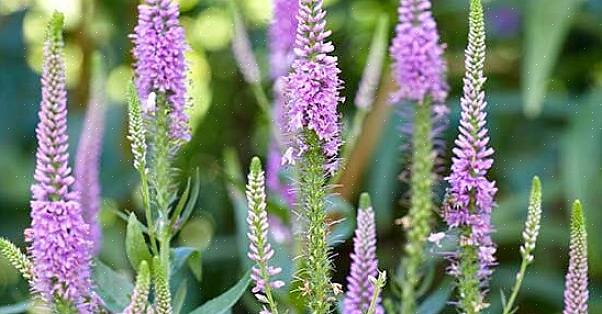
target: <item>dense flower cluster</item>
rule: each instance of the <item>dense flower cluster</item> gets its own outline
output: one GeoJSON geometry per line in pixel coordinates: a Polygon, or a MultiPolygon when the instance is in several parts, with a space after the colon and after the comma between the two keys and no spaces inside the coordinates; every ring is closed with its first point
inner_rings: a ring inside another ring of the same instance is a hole
{"type": "Polygon", "coordinates": [[[179,7],[176,1],[170,0],[148,0],[139,5],[138,23],[132,36],[134,44],[133,54],[135,59],[135,80],[139,95],[142,103],[147,103],[147,99],[152,92],[164,93],[168,98],[170,125],[170,134],[172,138],[186,141],[190,139],[189,117],[186,112],[186,76],[187,68],[185,60],[185,52],[188,48],[186,43],[184,30],[179,23],[179,7]]]}
{"type": "Polygon", "coordinates": [[[68,163],[67,104],[62,34],[63,16],[55,12],[49,24],[44,49],[42,80],[42,98],[39,114],[40,121],[36,130],[38,142],[36,168],[32,187],[33,197],[31,204],[31,227],[25,231],[25,240],[30,243],[29,252],[33,262],[33,290],[41,295],[45,301],[51,303],[57,298],[74,306],[82,313],[90,313],[94,305],[88,302],[91,291],[90,267],[91,259],[91,243],[89,239],[89,226],[84,221],[77,193],[72,192],[73,180],[68,163]]]}
{"type": "MultiPolygon", "coordinates": [[[[363,314],[368,310],[375,288],[370,279],[378,277],[378,261],[376,255],[376,231],[374,213],[367,194],[363,194],[361,198],[360,205],[357,215],[357,226],[354,239],[354,251],[351,255],[352,262],[350,274],[347,279],[348,281],[348,291],[344,300],[344,313],[349,314],[363,314]]],[[[378,304],[376,308],[376,313],[380,314],[384,313],[384,309],[378,304]]]]}
{"type": "MultiPolygon", "coordinates": [[[[492,267],[496,264],[494,255],[496,248],[491,238],[491,234],[493,230],[491,223],[491,212],[494,206],[494,196],[497,190],[494,182],[488,180],[487,174],[493,163],[492,156],[494,152],[492,148],[488,146],[489,142],[488,131],[486,127],[486,114],[485,109],[487,104],[483,87],[485,80],[483,69],[485,58],[485,35],[482,6],[478,0],[473,0],[471,6],[469,38],[465,61],[466,73],[464,80],[464,94],[461,100],[461,107],[462,111],[458,137],[455,141],[456,146],[453,151],[451,174],[446,179],[450,185],[443,214],[446,222],[450,228],[457,228],[463,231],[460,241],[461,247],[472,247],[477,249],[479,268],[477,276],[482,287],[486,286],[489,278],[492,273],[492,267]]],[[[458,275],[457,265],[452,265],[452,273],[458,275]]]]}
{"type": "Polygon", "coordinates": [[[571,217],[571,228],[569,250],[569,265],[566,277],[564,296],[564,302],[565,306],[563,314],[588,314],[588,299],[589,295],[588,288],[588,269],[587,246],[587,234],[585,226],[584,216],[581,204],[577,201],[573,206],[571,217]]]}
{"type": "Polygon", "coordinates": [[[295,42],[295,60],[292,65],[292,71],[286,79],[285,95],[286,99],[286,114],[288,118],[287,131],[294,136],[294,147],[290,147],[284,158],[292,164],[297,156],[301,156],[307,149],[304,131],[310,131],[315,133],[321,142],[323,153],[327,161],[326,168],[329,172],[333,173],[337,166],[337,156],[341,143],[339,116],[337,112],[337,105],[344,100],[340,93],[342,82],[339,78],[340,71],[337,66],[337,58],[329,55],[334,49],[333,43],[325,41],[332,32],[325,30],[325,24],[326,11],[322,9],[323,0],[300,0],[297,34],[295,42]]]}
{"type": "Polygon", "coordinates": [[[434,103],[444,104],[448,91],[448,87],[445,80],[446,64],[443,58],[444,45],[440,44],[436,23],[432,16],[430,0],[401,0],[398,11],[399,17],[399,22],[396,28],[396,35],[391,46],[390,51],[393,61],[394,77],[400,89],[393,96],[393,101],[408,100],[421,102],[427,97],[431,97],[434,103]]]}

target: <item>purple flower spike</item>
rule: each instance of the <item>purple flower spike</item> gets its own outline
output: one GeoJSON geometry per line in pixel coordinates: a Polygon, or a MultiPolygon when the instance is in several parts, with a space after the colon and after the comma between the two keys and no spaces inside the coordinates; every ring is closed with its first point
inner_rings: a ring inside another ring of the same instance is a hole
{"type": "Polygon", "coordinates": [[[79,203],[75,201],[59,201],[31,201],[32,219],[31,227],[25,231],[25,240],[31,243],[29,252],[33,260],[33,269],[34,277],[33,290],[40,294],[46,302],[51,303],[57,297],[64,301],[69,301],[80,310],[80,313],[91,313],[92,305],[88,304],[91,291],[91,273],[90,269],[91,259],[90,253],[91,245],[89,238],[89,227],[84,221],[79,203]]]}
{"type": "Polygon", "coordinates": [[[587,235],[583,210],[579,201],[576,201],[573,205],[571,220],[570,249],[569,254],[569,266],[566,278],[564,296],[564,309],[563,314],[588,314],[588,299],[589,295],[588,288],[588,268],[587,245],[587,235]]]}
{"type": "Polygon", "coordinates": [[[32,189],[31,215],[32,219],[31,227],[25,231],[26,241],[31,243],[28,250],[33,262],[33,290],[41,295],[45,302],[53,303],[59,300],[76,307],[80,313],[91,313],[96,301],[91,290],[90,270],[91,258],[90,254],[91,246],[89,239],[89,226],[84,222],[77,194],[71,190],[74,181],[68,164],[67,99],[65,84],[65,70],[63,56],[63,41],[62,37],[63,15],[55,12],[48,26],[44,50],[42,78],[42,98],[39,114],[40,120],[36,130],[38,142],[36,167],[32,189]]]}
{"type": "Polygon", "coordinates": [[[101,245],[101,227],[98,220],[98,215],[101,205],[101,188],[99,180],[100,170],[100,161],[104,128],[104,117],[105,113],[100,95],[101,92],[97,90],[94,93],[87,110],[83,129],[80,137],[75,164],[75,176],[76,178],[74,188],[78,192],[84,220],[90,227],[90,240],[93,244],[93,254],[98,253],[101,245]]]}
{"type": "Polygon", "coordinates": [[[186,112],[186,76],[187,68],[185,60],[185,52],[188,48],[185,38],[184,30],[179,23],[179,7],[176,1],[170,0],[147,0],[142,4],[138,6],[139,13],[137,25],[131,37],[134,43],[133,55],[136,60],[135,65],[135,81],[142,104],[146,104],[148,96],[153,92],[164,93],[168,99],[170,123],[170,136],[174,139],[178,139],[186,141],[190,140],[190,133],[189,118],[186,112]]]}
{"type": "Polygon", "coordinates": [[[274,79],[284,76],[288,73],[289,69],[294,57],[293,48],[298,22],[296,16],[299,6],[299,0],[275,0],[273,9],[274,11],[274,17],[269,29],[269,42],[270,56],[271,74],[274,79]]]}
{"type": "MultiPolygon", "coordinates": [[[[469,38],[465,61],[466,72],[464,80],[464,94],[461,100],[461,117],[458,137],[455,141],[456,146],[453,150],[451,173],[446,179],[450,185],[447,192],[447,199],[444,206],[443,217],[450,228],[456,228],[460,230],[460,248],[466,252],[469,248],[474,249],[478,265],[477,278],[480,283],[480,287],[471,286],[472,290],[486,287],[490,276],[493,272],[492,268],[496,263],[494,255],[496,248],[491,238],[493,230],[491,222],[491,213],[494,206],[494,199],[497,189],[494,182],[488,180],[487,175],[493,163],[492,157],[494,150],[489,146],[489,137],[486,125],[487,114],[485,110],[487,105],[483,88],[485,80],[483,70],[485,59],[485,34],[483,12],[480,0],[471,0],[471,7],[469,29],[469,38]]],[[[455,260],[451,268],[453,274],[462,276],[462,267],[456,263],[467,262],[455,260]]],[[[478,307],[485,304],[466,304],[463,306],[478,307]]],[[[472,303],[479,301],[468,301],[472,303]]]]}
{"type": "Polygon", "coordinates": [[[336,106],[345,99],[339,95],[343,84],[339,77],[340,70],[337,65],[337,58],[329,55],[335,50],[333,44],[326,40],[332,32],[325,30],[325,23],[326,12],[323,8],[323,0],[299,0],[298,26],[294,49],[295,59],[292,65],[292,71],[286,79],[285,97],[286,101],[287,130],[293,137],[293,145],[285,156],[289,163],[294,163],[294,158],[302,155],[308,149],[304,139],[304,131],[313,131],[321,142],[324,155],[328,161],[325,167],[328,172],[333,173],[337,167],[337,157],[341,142],[339,119],[336,106]]]}
{"type": "MultiPolygon", "coordinates": [[[[364,193],[360,199],[360,206],[357,216],[357,227],[355,231],[354,244],[354,251],[351,255],[352,262],[350,275],[348,277],[348,291],[344,300],[344,313],[349,314],[363,314],[368,310],[375,288],[370,278],[378,278],[378,261],[376,255],[376,233],[374,213],[370,201],[368,194],[364,193]]],[[[380,297],[377,303],[375,314],[383,314],[384,310],[380,304],[380,297]]]]}
{"type": "Polygon", "coordinates": [[[399,22],[396,28],[396,35],[390,48],[390,53],[393,60],[393,69],[394,77],[399,87],[398,91],[393,94],[393,101],[407,100],[421,102],[427,97],[432,97],[433,103],[444,103],[448,93],[448,86],[445,80],[446,70],[446,64],[443,58],[444,45],[440,44],[436,23],[432,16],[430,0],[401,0],[398,11],[399,17],[399,22]]]}

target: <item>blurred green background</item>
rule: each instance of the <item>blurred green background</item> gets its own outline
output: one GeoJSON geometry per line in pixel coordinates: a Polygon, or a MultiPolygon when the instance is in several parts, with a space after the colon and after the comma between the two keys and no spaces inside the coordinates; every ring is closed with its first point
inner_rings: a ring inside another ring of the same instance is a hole
{"type": "MultiPolygon", "coordinates": [[[[602,0],[484,0],[488,21],[488,78],[489,122],[496,159],[492,174],[499,187],[498,206],[494,214],[500,263],[490,288],[491,313],[499,312],[500,288],[508,293],[520,260],[518,249],[526,211],[529,184],[533,175],[542,176],[544,192],[544,216],[541,236],[519,300],[519,313],[561,313],[567,255],[569,203],[580,197],[586,210],[590,244],[591,292],[590,313],[602,313],[602,127],[602,0]]],[[[34,164],[36,111],[40,100],[39,77],[44,27],[49,13],[56,9],[66,14],[66,52],[70,117],[71,151],[75,150],[88,97],[92,52],[100,50],[107,68],[107,124],[103,147],[102,166],[104,243],[99,259],[130,278],[132,273],[124,252],[125,222],[115,213],[135,209],[137,182],[126,137],[125,87],[130,75],[131,45],[128,39],[136,20],[136,0],[0,0],[0,188],[0,234],[23,246],[23,229],[29,225],[28,204],[34,164]]],[[[240,253],[241,242],[233,185],[232,160],[238,159],[245,170],[252,155],[265,156],[267,135],[251,88],[244,83],[229,48],[234,30],[227,0],[179,0],[190,49],[188,54],[192,83],[194,137],[176,163],[186,175],[199,167],[201,180],[200,201],[192,219],[174,243],[199,248],[202,252],[203,282],[188,279],[187,309],[219,294],[236,281],[246,261],[240,253]]],[[[368,162],[358,166],[341,196],[353,205],[359,191],[370,191],[375,202],[379,231],[379,256],[383,269],[395,270],[403,242],[403,232],[393,221],[407,211],[407,186],[397,179],[401,169],[399,118],[392,110],[383,109],[378,119],[369,120],[368,130],[383,128],[379,136],[367,139],[374,145],[366,145],[368,162]]],[[[348,101],[341,109],[347,122],[353,115],[353,100],[378,18],[383,13],[395,22],[397,0],[326,0],[328,19],[339,60],[348,101]]],[[[467,27],[466,0],[432,0],[443,42],[447,42],[452,120],[446,136],[450,144],[456,132],[467,27]]],[[[264,88],[269,91],[266,32],[271,16],[271,0],[238,0],[265,78],[264,88]]],[[[0,306],[22,302],[27,298],[27,286],[13,270],[0,258],[0,306]]],[[[344,283],[349,261],[350,241],[337,245],[335,258],[337,282],[344,283]]],[[[239,305],[234,313],[244,313],[244,305],[239,305]]],[[[443,277],[436,275],[434,288],[443,277]]],[[[439,273],[443,273],[444,263],[439,263],[439,273]]],[[[0,313],[14,313],[3,307],[0,313]]],[[[449,305],[444,311],[454,313],[449,305]]]]}

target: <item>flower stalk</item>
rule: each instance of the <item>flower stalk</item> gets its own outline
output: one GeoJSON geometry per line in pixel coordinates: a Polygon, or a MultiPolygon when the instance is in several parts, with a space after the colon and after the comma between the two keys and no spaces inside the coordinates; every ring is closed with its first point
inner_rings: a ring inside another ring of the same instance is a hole
{"type": "Polygon", "coordinates": [[[534,258],[533,253],[539,233],[541,222],[541,217],[542,213],[541,206],[542,198],[541,183],[539,177],[534,177],[532,183],[527,219],[525,223],[525,227],[523,233],[524,242],[520,249],[522,259],[519,271],[516,276],[515,283],[510,297],[505,305],[502,314],[509,314],[513,312],[513,306],[518,294],[525,276],[527,267],[532,263],[534,258]]]}

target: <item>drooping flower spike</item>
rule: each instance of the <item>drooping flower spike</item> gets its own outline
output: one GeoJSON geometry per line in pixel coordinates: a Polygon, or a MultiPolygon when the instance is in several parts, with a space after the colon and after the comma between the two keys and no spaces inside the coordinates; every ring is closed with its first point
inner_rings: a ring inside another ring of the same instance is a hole
{"type": "Polygon", "coordinates": [[[281,268],[268,265],[274,253],[268,238],[269,227],[265,189],[265,182],[264,175],[259,158],[254,157],[251,162],[246,189],[246,195],[248,203],[248,213],[247,222],[249,229],[248,235],[249,241],[249,248],[248,257],[255,262],[252,270],[251,277],[255,284],[252,290],[258,300],[270,307],[268,313],[277,314],[277,306],[272,294],[272,289],[277,289],[283,287],[285,282],[278,280],[273,280],[272,277],[280,273],[281,268]]]}
{"type": "Polygon", "coordinates": [[[62,37],[63,15],[59,13],[54,13],[48,25],[44,49],[42,80],[42,98],[39,114],[40,121],[36,130],[38,142],[36,169],[32,187],[33,197],[31,204],[31,227],[25,231],[25,240],[30,243],[28,250],[32,260],[33,291],[41,296],[43,300],[57,308],[67,308],[76,309],[80,313],[92,313],[95,307],[90,277],[91,253],[91,243],[89,239],[89,226],[84,222],[77,194],[73,192],[73,179],[69,166],[67,123],[67,98],[65,83],[65,69],[63,57],[63,41],[62,37]]]}
{"type": "Polygon", "coordinates": [[[85,117],[84,124],[80,137],[76,156],[75,167],[75,183],[74,188],[79,195],[84,220],[90,227],[90,240],[93,244],[93,255],[99,252],[101,245],[101,227],[98,218],[101,205],[100,162],[105,119],[102,75],[100,55],[95,55],[93,60],[95,77],[91,86],[92,94],[85,117]]]}
{"type": "Polygon", "coordinates": [[[566,275],[564,297],[564,309],[563,314],[588,314],[588,299],[589,295],[588,286],[588,268],[587,245],[587,233],[585,223],[585,219],[582,207],[580,201],[575,201],[571,213],[571,226],[569,250],[569,264],[568,271],[566,275]]]}
{"type": "Polygon", "coordinates": [[[337,65],[337,58],[330,55],[334,50],[334,46],[327,39],[331,33],[325,29],[325,22],[326,12],[323,8],[323,0],[299,0],[298,25],[294,48],[295,59],[292,65],[292,69],[285,81],[286,116],[288,117],[287,130],[293,138],[293,144],[284,156],[287,162],[294,163],[296,159],[303,155],[309,146],[308,137],[316,136],[326,160],[325,167],[331,174],[336,170],[338,153],[341,143],[339,116],[337,109],[338,104],[344,100],[339,93],[343,83],[339,78],[340,71],[337,65]]]}
{"type": "MultiPolygon", "coordinates": [[[[357,226],[355,231],[354,244],[354,250],[350,257],[352,261],[350,274],[347,278],[348,283],[347,288],[348,289],[344,301],[344,313],[349,314],[363,314],[369,309],[375,288],[371,278],[378,278],[378,261],[376,255],[376,230],[374,214],[369,195],[365,193],[360,196],[360,204],[357,215],[357,226]]],[[[378,295],[375,307],[375,313],[380,314],[385,313],[380,303],[380,298],[378,295]]]]}
{"type": "Polygon", "coordinates": [[[189,141],[191,136],[188,115],[186,111],[186,103],[187,99],[186,82],[187,67],[185,59],[185,53],[188,48],[185,38],[185,33],[179,22],[179,7],[176,0],[146,0],[138,6],[139,13],[137,25],[131,37],[134,43],[133,55],[135,59],[135,80],[141,102],[147,105],[149,96],[160,93],[164,94],[168,101],[170,138],[178,140],[189,141]]]}
{"type": "Polygon", "coordinates": [[[492,268],[496,263],[494,255],[496,248],[491,238],[493,230],[491,223],[491,213],[494,206],[494,199],[497,189],[494,183],[486,177],[493,163],[493,150],[489,145],[489,138],[486,126],[486,103],[483,88],[485,80],[483,72],[485,57],[485,35],[483,10],[481,0],[471,0],[470,5],[469,33],[465,59],[466,73],[464,80],[464,94],[461,100],[461,118],[458,137],[455,141],[456,146],[453,150],[452,171],[447,179],[449,186],[442,216],[451,229],[458,229],[460,233],[459,253],[452,260],[451,273],[458,278],[458,287],[460,294],[459,306],[462,311],[477,313],[487,306],[484,300],[484,290],[493,271],[492,268]]]}

